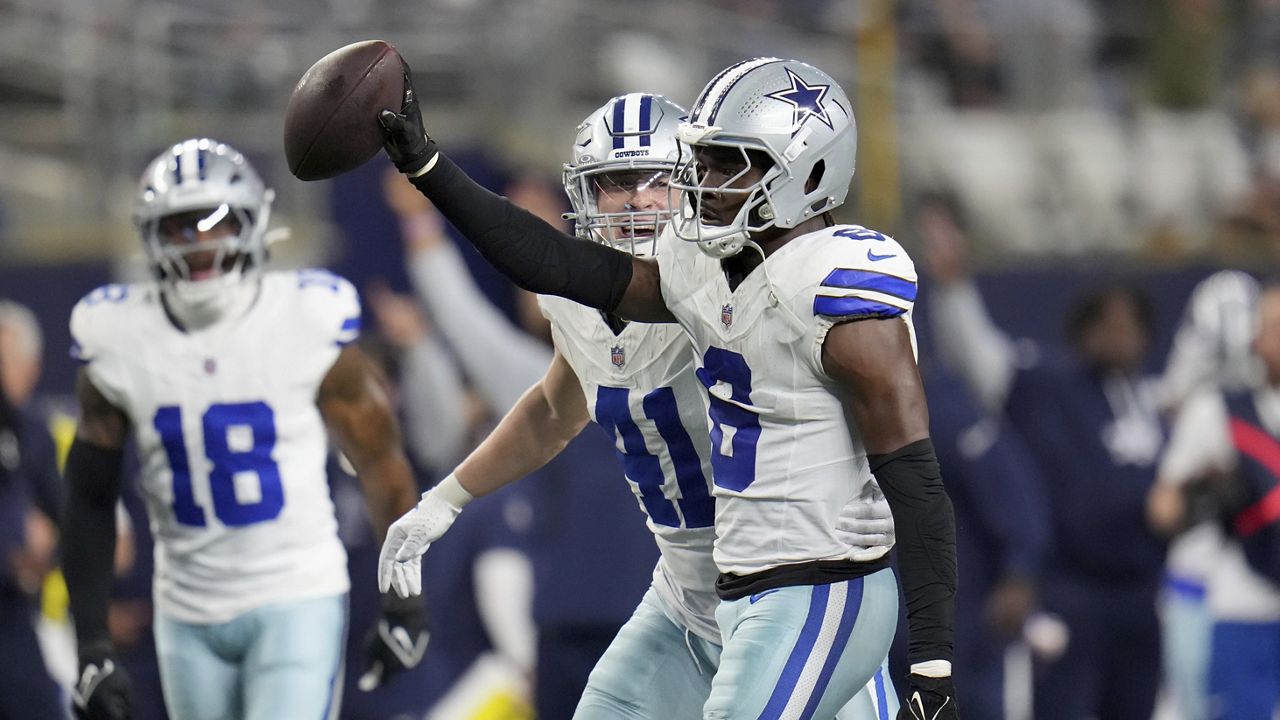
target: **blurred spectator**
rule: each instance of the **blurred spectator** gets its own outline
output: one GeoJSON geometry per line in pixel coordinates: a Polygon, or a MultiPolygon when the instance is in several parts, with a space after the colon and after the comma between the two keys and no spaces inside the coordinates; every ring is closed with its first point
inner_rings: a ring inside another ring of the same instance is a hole
{"type": "Polygon", "coordinates": [[[1242,21],[1237,5],[1227,0],[1162,0],[1148,3],[1149,32],[1144,43],[1141,106],[1136,125],[1135,187],[1139,218],[1143,231],[1177,250],[1202,250],[1202,239],[1214,219],[1243,199],[1249,185],[1249,165],[1237,126],[1222,103],[1228,91],[1225,75],[1233,38],[1237,37],[1242,21]]]}
{"type": "MultiPolygon", "coordinates": [[[[538,631],[534,697],[539,718],[571,717],[593,666],[640,600],[657,557],[656,547],[640,522],[625,522],[636,510],[611,443],[598,431],[586,431],[569,444],[564,451],[523,486],[532,508],[527,548],[534,578],[533,619],[538,631]]],[[[443,233],[443,221],[425,199],[397,173],[388,172],[383,186],[387,201],[400,217],[410,275],[421,299],[494,417],[501,417],[545,372],[552,357],[544,319],[527,311],[521,314],[527,323],[522,331],[504,318],[479,290],[466,269],[456,245],[443,233]]],[[[555,225],[560,224],[564,203],[553,186],[526,177],[509,189],[510,196],[555,225]]],[[[523,292],[524,302],[533,305],[533,296],[523,292]]]]}
{"type": "MultiPolygon", "coordinates": [[[[15,408],[9,402],[4,386],[0,383],[0,646],[5,650],[0,655],[0,718],[15,720],[30,718],[57,720],[65,711],[56,686],[45,667],[35,631],[35,606],[32,600],[45,573],[50,568],[53,554],[53,534],[49,527],[34,523],[29,486],[23,474],[23,452],[21,423],[15,408]]],[[[0,372],[5,368],[5,359],[0,355],[0,372]]]]}
{"type": "MultiPolygon", "coordinates": [[[[1025,623],[1037,604],[1040,570],[1049,542],[1049,524],[1042,480],[1021,440],[999,416],[994,416],[975,402],[964,383],[936,368],[923,373],[930,411],[930,432],[941,466],[946,468],[948,490],[954,502],[957,531],[957,561],[962,581],[957,588],[955,659],[957,699],[966,720],[1003,720],[1006,716],[1006,650],[1010,643],[1021,639],[1025,623]]],[[[1030,686],[1018,689],[1024,698],[1030,694],[1030,686]]]]}
{"type": "Polygon", "coordinates": [[[62,480],[57,466],[57,453],[49,428],[49,418],[36,397],[36,390],[43,371],[43,333],[35,315],[23,305],[7,300],[0,300],[0,382],[14,407],[22,427],[24,454],[24,472],[31,487],[36,508],[46,520],[56,524],[59,520],[63,494],[62,480]]]}
{"type": "Polygon", "coordinates": [[[1165,532],[1175,532],[1199,525],[1198,520],[1211,520],[1224,530],[1225,540],[1217,549],[1208,573],[1208,607],[1213,620],[1209,681],[1208,717],[1229,720],[1270,719],[1280,703],[1280,568],[1280,533],[1275,514],[1266,510],[1266,500],[1280,483],[1280,470],[1274,461],[1280,449],[1280,396],[1275,391],[1280,382],[1280,287],[1268,286],[1258,298],[1258,327],[1253,346],[1264,368],[1265,382],[1255,388],[1206,390],[1184,404],[1160,470],[1160,484],[1153,490],[1148,513],[1153,526],[1165,532]]]}
{"type": "Polygon", "coordinates": [[[375,282],[366,289],[364,295],[366,305],[374,317],[379,337],[387,347],[369,351],[379,362],[390,381],[394,402],[403,419],[406,448],[414,462],[430,477],[442,477],[469,449],[470,432],[474,424],[463,379],[446,348],[430,327],[420,305],[414,297],[393,293],[385,283],[375,282]]]}
{"type": "Polygon", "coordinates": [[[40,328],[32,312],[18,303],[0,299],[0,529],[0,632],[5,650],[0,660],[0,718],[59,718],[62,712],[59,692],[47,668],[35,635],[36,602],[45,578],[54,566],[62,486],[56,463],[56,453],[47,426],[32,407],[32,398],[41,373],[43,342],[40,328]]]}
{"type": "MultiPolygon", "coordinates": [[[[1236,393],[1257,383],[1257,364],[1250,349],[1258,288],[1255,280],[1242,272],[1227,270],[1211,275],[1196,286],[1187,303],[1161,381],[1161,404],[1171,416],[1176,414],[1191,396],[1220,389],[1236,393]]],[[[1206,601],[1207,585],[1220,558],[1222,537],[1218,523],[1207,519],[1179,534],[1171,543],[1160,600],[1165,684],[1181,720],[1205,720],[1209,719],[1208,684],[1213,619],[1206,601]]],[[[1170,479],[1169,458],[1175,454],[1172,443],[1148,502],[1158,496],[1170,479]]]]}
{"type": "MultiPolygon", "coordinates": [[[[931,328],[941,355],[958,371],[989,410],[1006,412],[1012,428],[1024,438],[1044,477],[1054,543],[1045,562],[1041,599],[1043,610],[1058,617],[1068,633],[1064,654],[1045,658],[1037,680],[1035,703],[1037,720],[1128,720],[1151,717],[1159,678],[1159,631],[1154,611],[1164,547],[1144,524],[1145,495],[1154,480],[1154,464],[1164,440],[1153,389],[1140,372],[1152,339],[1152,312],[1143,294],[1122,285],[1084,295],[1067,321],[1071,355],[1050,358],[1042,351],[1027,354],[992,324],[977,290],[966,274],[959,231],[926,233],[926,261],[935,283],[928,307],[931,328]]],[[[934,219],[940,226],[956,230],[947,217],[934,219]]]]}

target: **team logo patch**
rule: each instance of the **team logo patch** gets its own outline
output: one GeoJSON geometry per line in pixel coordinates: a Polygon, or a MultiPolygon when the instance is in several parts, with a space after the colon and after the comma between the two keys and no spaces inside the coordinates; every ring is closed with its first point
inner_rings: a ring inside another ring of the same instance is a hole
{"type": "Polygon", "coordinates": [[[793,126],[797,132],[802,124],[811,117],[816,118],[828,127],[834,129],[832,122],[823,103],[831,86],[824,84],[807,85],[791,68],[785,68],[791,87],[766,94],[765,97],[787,103],[792,106],[793,116],[793,126]]]}
{"type": "Polygon", "coordinates": [[[734,310],[733,306],[729,304],[724,304],[721,309],[720,316],[721,323],[727,328],[733,323],[733,314],[734,310]]]}
{"type": "Polygon", "coordinates": [[[625,348],[619,345],[611,347],[610,355],[611,361],[614,366],[621,368],[625,363],[625,348]]]}

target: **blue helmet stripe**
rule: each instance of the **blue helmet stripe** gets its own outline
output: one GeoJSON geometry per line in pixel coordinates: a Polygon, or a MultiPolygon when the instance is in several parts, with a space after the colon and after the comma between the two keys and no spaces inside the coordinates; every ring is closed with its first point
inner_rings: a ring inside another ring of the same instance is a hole
{"type": "MultiPolygon", "coordinates": [[[[735,86],[753,70],[775,63],[784,62],[783,60],[775,58],[769,61],[760,63],[748,69],[740,74],[721,91],[715,101],[709,117],[706,122],[709,125],[713,125],[726,97],[735,86]]],[[[739,63],[740,66],[751,62],[756,62],[760,59],[739,63]]]]}
{"type": "Polygon", "coordinates": [[[651,124],[652,96],[648,95],[641,96],[639,122],[640,142],[640,146],[645,147],[650,146],[652,129],[651,124]]]}
{"type": "Polygon", "coordinates": [[[716,75],[705,88],[703,95],[698,98],[690,113],[690,118],[696,118],[701,112],[703,106],[707,100],[706,91],[710,91],[723,77],[741,65],[751,60],[745,60],[736,64],[729,66],[716,75]]]}
{"type": "Polygon", "coordinates": [[[613,149],[620,149],[624,147],[625,138],[623,134],[625,129],[626,95],[614,102],[613,111],[613,125],[610,129],[613,136],[613,149]]]}

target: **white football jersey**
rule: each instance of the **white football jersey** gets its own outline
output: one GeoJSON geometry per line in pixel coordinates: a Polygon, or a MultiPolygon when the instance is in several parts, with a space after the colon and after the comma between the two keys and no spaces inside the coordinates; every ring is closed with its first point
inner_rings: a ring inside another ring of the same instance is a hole
{"type": "Polygon", "coordinates": [[[541,296],[538,303],[551,323],[555,346],[578,375],[592,418],[613,437],[627,477],[661,552],[652,583],[667,609],[694,632],[718,645],[722,640],[713,615],[719,602],[714,587],[718,573],[713,559],[715,507],[712,489],[708,419],[689,338],[677,324],[629,323],[616,335],[596,310],[557,297],[541,296]]]}
{"type": "Polygon", "coordinates": [[[773,253],[732,292],[719,262],[667,231],[660,242],[661,287],[667,305],[693,338],[698,357],[698,376],[709,393],[718,536],[714,557],[722,572],[745,575],[784,565],[821,560],[871,561],[888,553],[889,546],[851,546],[836,537],[836,521],[846,503],[871,500],[874,487],[863,447],[845,418],[835,382],[824,372],[820,356],[827,332],[837,322],[866,317],[896,317],[907,323],[915,343],[911,320],[917,277],[912,261],[897,241],[859,226],[836,226],[795,238],[773,253]]]}
{"type": "Polygon", "coordinates": [[[245,315],[187,334],[167,318],[156,284],[108,285],[89,294],[74,308],[70,321],[75,350],[95,387],[131,420],[141,463],[140,491],[145,499],[155,540],[154,596],[157,608],[178,620],[195,623],[221,623],[264,604],[346,592],[348,585],[345,551],[338,538],[326,475],[327,435],[316,401],[319,386],[344,345],[358,336],[361,312],[357,293],[349,282],[325,271],[265,272],[258,297],[245,315]]]}

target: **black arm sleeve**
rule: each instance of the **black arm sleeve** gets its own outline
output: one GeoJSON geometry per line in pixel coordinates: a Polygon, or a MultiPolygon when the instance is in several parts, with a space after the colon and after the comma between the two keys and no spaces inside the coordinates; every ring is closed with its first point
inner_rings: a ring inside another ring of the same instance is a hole
{"type": "Polygon", "coordinates": [[[954,612],[957,577],[954,515],[951,501],[944,488],[934,449],[930,440],[926,438],[909,444],[889,454],[868,456],[870,468],[889,502],[895,523],[897,556],[908,613],[909,639],[908,657],[911,663],[953,659],[954,612]]]}
{"type": "Polygon", "coordinates": [[[78,641],[81,647],[108,641],[107,613],[114,572],[113,564],[116,542],[116,526],[115,505],[121,490],[123,450],[98,447],[76,439],[70,448],[65,468],[68,490],[62,526],[62,567],[66,583],[78,641]]]}
{"type": "Polygon", "coordinates": [[[493,265],[522,288],[540,294],[557,295],[610,313],[617,308],[632,278],[632,256],[597,243],[587,242],[561,232],[535,216],[478,185],[441,152],[434,167],[424,175],[410,180],[480,252],[493,265]]]}

